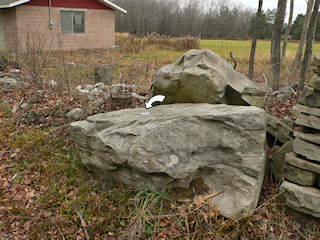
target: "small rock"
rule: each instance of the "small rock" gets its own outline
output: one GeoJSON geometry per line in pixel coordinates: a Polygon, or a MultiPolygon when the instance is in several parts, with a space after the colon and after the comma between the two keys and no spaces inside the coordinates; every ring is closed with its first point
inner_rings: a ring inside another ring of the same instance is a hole
{"type": "Polygon", "coordinates": [[[320,133],[306,133],[298,131],[295,131],[294,134],[294,136],[303,140],[314,143],[320,145],[320,133]]]}
{"type": "Polygon", "coordinates": [[[295,123],[303,126],[320,130],[320,117],[312,115],[304,114],[305,113],[300,113],[295,121],[295,123]]]}
{"type": "Polygon", "coordinates": [[[320,146],[316,145],[306,141],[302,140],[299,138],[295,138],[293,142],[293,148],[295,153],[298,154],[299,154],[311,160],[317,161],[320,162],[320,146]]]}
{"type": "Polygon", "coordinates": [[[53,87],[58,85],[58,83],[54,80],[50,80],[44,79],[46,80],[43,80],[44,85],[45,84],[53,87]]]}
{"type": "Polygon", "coordinates": [[[11,78],[7,77],[3,78],[0,78],[0,89],[6,90],[7,91],[11,91],[16,89],[19,88],[19,85],[16,79],[11,78]]]}
{"type": "Polygon", "coordinates": [[[314,63],[316,66],[320,66],[320,54],[315,54],[314,57],[314,63]]]}
{"type": "Polygon", "coordinates": [[[294,124],[294,120],[291,120],[293,119],[288,116],[285,116],[282,120],[283,124],[284,123],[291,128],[291,126],[292,128],[294,124]]]}
{"type": "Polygon", "coordinates": [[[145,103],[148,99],[146,97],[138,95],[139,94],[133,93],[132,96],[137,102],[137,103],[141,103],[141,104],[145,103]]]}
{"type": "Polygon", "coordinates": [[[105,91],[109,90],[109,86],[108,86],[101,82],[99,82],[95,84],[94,87],[95,88],[101,89],[101,90],[105,91]]]}
{"type": "Polygon", "coordinates": [[[287,153],[285,157],[285,162],[288,163],[293,166],[298,167],[298,168],[307,170],[320,174],[320,164],[317,164],[307,160],[303,159],[294,153],[293,152],[291,153],[287,153]]]}
{"type": "Polygon", "coordinates": [[[56,86],[59,84],[54,80],[49,80],[49,85],[52,86],[56,86]]]}
{"type": "Polygon", "coordinates": [[[63,104],[63,100],[62,99],[59,99],[55,102],[55,106],[59,106],[63,104]]]}
{"type": "Polygon", "coordinates": [[[293,95],[296,88],[297,88],[298,84],[297,82],[293,82],[288,84],[284,87],[279,90],[279,94],[277,94],[276,98],[280,101],[284,101],[288,99],[292,98],[293,95]]]}
{"type": "Polygon", "coordinates": [[[103,95],[106,93],[102,90],[97,88],[94,88],[91,92],[90,90],[90,95],[98,96],[103,95]]]}
{"type": "Polygon", "coordinates": [[[19,69],[9,69],[9,72],[12,73],[19,73],[22,71],[19,69]]]}
{"type": "Polygon", "coordinates": [[[316,108],[311,108],[307,106],[299,104],[297,104],[293,107],[293,111],[297,113],[305,113],[311,115],[319,116],[320,118],[320,109],[316,108]]]}
{"type": "Polygon", "coordinates": [[[24,109],[28,107],[29,105],[29,104],[25,102],[21,104],[20,107],[20,108],[24,109]]]}
{"type": "Polygon", "coordinates": [[[306,84],[305,84],[303,89],[298,100],[298,103],[313,108],[320,108],[320,91],[311,87],[306,84]]]}
{"type": "Polygon", "coordinates": [[[80,89],[82,90],[79,90],[80,93],[89,94],[91,92],[88,90],[80,89]]]}
{"type": "Polygon", "coordinates": [[[319,90],[320,90],[320,76],[316,75],[314,75],[312,79],[309,81],[308,85],[313,88],[319,90]]]}
{"type": "Polygon", "coordinates": [[[109,87],[104,84],[100,82],[94,85],[87,85],[81,86],[83,85],[78,85],[76,88],[77,91],[81,93],[93,95],[95,96],[100,95],[104,95],[109,92],[109,87]]]}
{"type": "Polygon", "coordinates": [[[284,167],[284,171],[285,179],[302,186],[312,186],[316,183],[317,179],[317,174],[313,172],[312,172],[293,166],[286,162],[284,167]]]}
{"type": "Polygon", "coordinates": [[[106,99],[99,97],[101,98],[98,98],[92,101],[91,103],[94,107],[98,107],[107,100],[104,100],[106,99]]]}
{"type": "Polygon", "coordinates": [[[277,145],[277,149],[272,153],[272,161],[270,164],[271,171],[274,177],[279,181],[284,177],[284,169],[285,157],[286,153],[292,152],[293,150],[293,141],[287,141],[283,146],[279,147],[277,145]]]}
{"type": "Polygon", "coordinates": [[[118,94],[122,95],[120,94],[132,93],[137,91],[137,85],[118,84],[114,84],[111,86],[111,90],[112,94],[118,94]]]}
{"type": "Polygon", "coordinates": [[[78,108],[74,109],[68,112],[66,116],[67,116],[68,119],[73,120],[79,119],[81,118],[83,114],[83,110],[81,108],[78,108]]]}
{"type": "Polygon", "coordinates": [[[320,218],[320,190],[312,187],[303,187],[293,183],[287,182],[289,181],[284,181],[282,185],[280,187],[280,191],[284,191],[283,196],[285,197],[287,206],[288,206],[296,210],[304,213],[309,214],[315,217],[320,218]]]}
{"type": "Polygon", "coordinates": [[[278,93],[276,96],[277,100],[280,102],[286,101],[288,99],[292,98],[292,93],[278,93]]]}
{"type": "Polygon", "coordinates": [[[85,85],[81,87],[83,88],[82,89],[86,90],[91,91],[94,89],[94,85],[85,85]]]}
{"type": "Polygon", "coordinates": [[[320,67],[312,67],[313,72],[317,75],[320,75],[320,67]]]}
{"type": "Polygon", "coordinates": [[[102,65],[94,68],[95,81],[96,83],[101,82],[105,83],[103,84],[109,85],[111,84],[112,74],[114,67],[109,65],[102,65]]]}
{"type": "Polygon", "coordinates": [[[109,47],[108,46],[108,50],[113,50],[120,49],[120,46],[118,45],[114,45],[109,47]]]}
{"type": "Polygon", "coordinates": [[[291,128],[280,120],[271,115],[267,114],[267,131],[279,141],[282,143],[293,140],[293,129],[291,128]]]}

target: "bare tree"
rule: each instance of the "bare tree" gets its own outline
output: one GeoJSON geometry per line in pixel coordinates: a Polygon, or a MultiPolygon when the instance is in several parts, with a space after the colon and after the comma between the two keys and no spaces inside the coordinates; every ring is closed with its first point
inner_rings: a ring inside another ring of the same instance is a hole
{"type": "Polygon", "coordinates": [[[254,13],[250,8],[244,8],[239,4],[235,4],[230,0],[186,0],[182,1],[170,0],[150,0],[146,1],[138,0],[113,0],[122,7],[128,10],[128,14],[116,14],[116,31],[120,32],[124,32],[145,34],[155,32],[166,35],[175,36],[188,35],[199,36],[199,32],[204,38],[247,38],[247,34],[249,30],[251,19],[254,13]]]}
{"type": "Polygon", "coordinates": [[[312,55],[313,41],[315,30],[317,23],[318,11],[320,3],[320,0],[316,0],[314,6],[313,12],[312,13],[308,30],[307,35],[307,40],[305,52],[302,64],[301,69],[299,84],[298,91],[301,92],[303,88],[306,78],[306,74],[308,66],[308,62],[311,55],[312,55]]]}
{"type": "Polygon", "coordinates": [[[263,0],[259,0],[258,10],[257,13],[256,17],[256,21],[253,38],[252,41],[251,51],[249,65],[249,72],[248,76],[251,80],[253,78],[254,62],[256,48],[258,36],[258,33],[261,19],[262,11],[263,0]]]}
{"type": "Polygon", "coordinates": [[[278,0],[278,4],[274,26],[271,43],[271,63],[269,81],[269,87],[271,87],[274,91],[279,89],[280,70],[281,66],[280,51],[281,53],[281,35],[285,16],[286,10],[287,0],[278,0]]]}
{"type": "Polygon", "coordinates": [[[309,0],[308,2],[306,15],[304,19],[302,32],[301,35],[300,40],[299,47],[297,51],[295,59],[293,63],[293,65],[295,68],[299,68],[300,66],[303,53],[304,45],[305,45],[306,37],[307,34],[310,21],[312,9],[314,5],[314,0],[309,0]]]}
{"type": "Polygon", "coordinates": [[[282,51],[282,64],[285,60],[286,56],[286,52],[288,40],[288,36],[289,36],[292,24],[293,12],[294,4],[294,0],[290,0],[290,11],[288,23],[285,34],[284,39],[284,41],[282,51]]]}

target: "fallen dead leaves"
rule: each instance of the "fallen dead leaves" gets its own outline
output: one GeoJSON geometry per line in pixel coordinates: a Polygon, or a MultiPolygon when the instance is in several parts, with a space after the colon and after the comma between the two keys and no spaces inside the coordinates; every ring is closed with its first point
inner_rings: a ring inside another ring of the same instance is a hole
{"type": "Polygon", "coordinates": [[[273,97],[271,101],[269,103],[267,107],[270,114],[280,119],[285,118],[283,117],[288,116],[292,118],[293,119],[295,119],[293,115],[292,117],[292,109],[293,107],[296,103],[296,95],[295,97],[288,99],[284,101],[278,101],[276,97],[273,97]]]}

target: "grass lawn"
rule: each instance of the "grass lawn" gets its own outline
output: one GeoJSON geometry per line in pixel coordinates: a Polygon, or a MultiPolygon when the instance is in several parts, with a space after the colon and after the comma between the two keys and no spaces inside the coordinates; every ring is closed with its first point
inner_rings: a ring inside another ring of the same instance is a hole
{"type": "MultiPolygon", "coordinates": [[[[232,51],[235,57],[250,57],[251,45],[251,40],[201,40],[201,48],[208,49],[225,58],[229,58],[229,52],[232,51]]],[[[259,58],[263,57],[264,58],[270,58],[270,51],[271,41],[265,40],[259,40],[257,43],[256,56],[259,58]]],[[[298,48],[299,44],[298,42],[289,41],[287,47],[287,58],[294,58],[298,48]]],[[[315,53],[320,53],[320,43],[315,43],[313,51],[315,53]]]]}

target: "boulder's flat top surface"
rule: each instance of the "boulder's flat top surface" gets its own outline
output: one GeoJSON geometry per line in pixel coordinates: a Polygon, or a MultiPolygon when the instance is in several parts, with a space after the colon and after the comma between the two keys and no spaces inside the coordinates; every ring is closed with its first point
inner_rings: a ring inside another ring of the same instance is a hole
{"type": "MultiPolygon", "coordinates": [[[[129,122],[136,120],[143,120],[166,119],[172,119],[177,117],[200,116],[213,116],[217,118],[222,117],[231,118],[232,115],[248,115],[257,114],[257,116],[263,114],[264,116],[265,111],[259,108],[252,106],[233,106],[222,104],[208,104],[204,103],[202,104],[173,104],[157,106],[153,108],[149,109],[140,108],[132,109],[128,109],[94,115],[87,118],[87,121],[93,123],[111,123],[115,124],[129,122]]],[[[243,117],[239,123],[239,125],[246,125],[251,128],[257,130],[264,129],[260,121],[255,123],[255,119],[250,119],[243,117]]]]}

